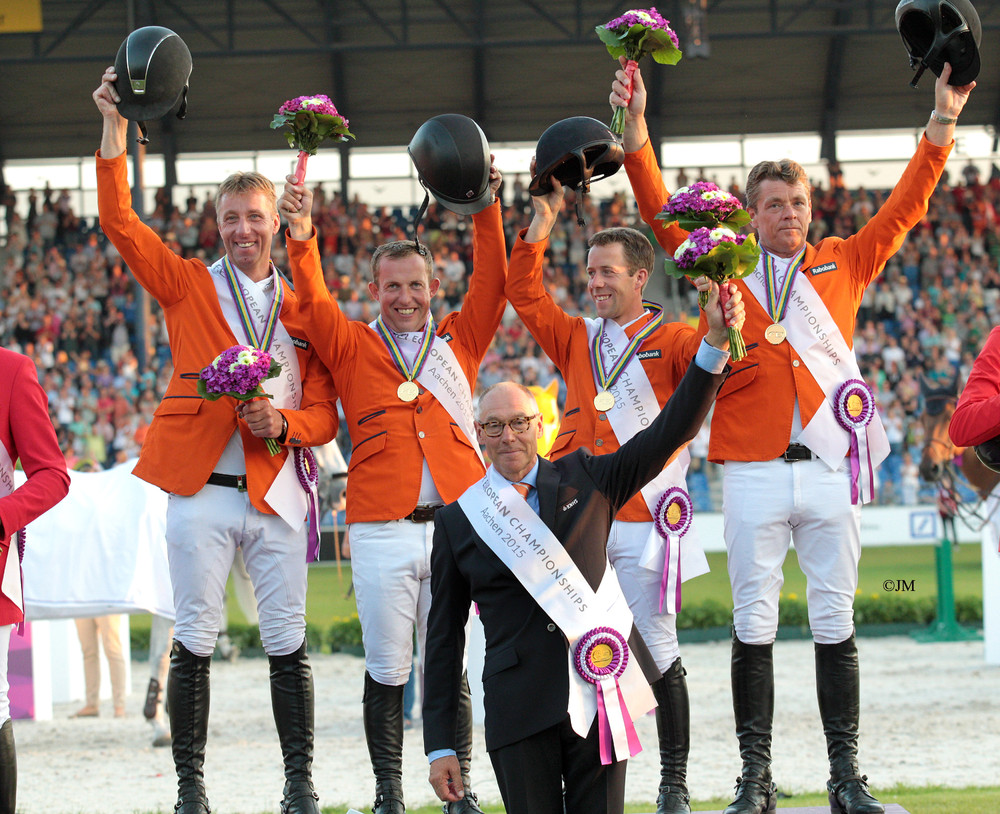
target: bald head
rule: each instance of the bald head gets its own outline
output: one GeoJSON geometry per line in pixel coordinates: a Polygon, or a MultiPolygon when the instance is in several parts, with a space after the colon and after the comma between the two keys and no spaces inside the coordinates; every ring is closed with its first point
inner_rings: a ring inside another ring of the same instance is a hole
{"type": "Polygon", "coordinates": [[[497,472],[509,480],[517,482],[531,471],[537,456],[538,441],[543,432],[537,403],[532,393],[523,385],[513,382],[502,382],[489,388],[480,398],[478,412],[477,434],[497,472]],[[509,424],[517,419],[528,419],[528,427],[518,434],[509,424]],[[499,424],[503,425],[499,435],[491,438],[482,427],[499,424]]]}

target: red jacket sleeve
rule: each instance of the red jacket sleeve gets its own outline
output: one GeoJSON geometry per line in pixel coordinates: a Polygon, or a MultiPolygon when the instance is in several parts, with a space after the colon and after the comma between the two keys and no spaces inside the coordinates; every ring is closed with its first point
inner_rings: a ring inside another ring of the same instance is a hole
{"type": "Polygon", "coordinates": [[[1000,327],[994,327],[974,365],[950,423],[949,430],[952,441],[957,445],[967,447],[982,443],[1000,435],[1000,327]]]}

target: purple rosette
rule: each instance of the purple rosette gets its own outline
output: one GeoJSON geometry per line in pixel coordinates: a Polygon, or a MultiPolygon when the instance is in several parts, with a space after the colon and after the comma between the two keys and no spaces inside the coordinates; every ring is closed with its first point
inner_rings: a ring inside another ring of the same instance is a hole
{"type": "Polygon", "coordinates": [[[664,562],[661,579],[659,602],[659,612],[678,613],[682,604],[681,589],[680,540],[691,527],[693,515],[693,503],[687,491],[677,485],[666,490],[657,504],[653,519],[656,530],[665,542],[664,562]]]}
{"type": "Polygon", "coordinates": [[[608,627],[597,627],[584,634],[577,643],[574,654],[574,664],[577,671],[584,679],[593,684],[599,684],[603,680],[609,678],[617,679],[623,674],[628,664],[629,650],[625,637],[615,629],[608,627]]]}
{"type": "Polygon", "coordinates": [[[875,483],[874,466],[868,445],[867,428],[874,418],[876,409],[873,391],[865,382],[859,379],[850,379],[839,387],[833,401],[833,409],[838,423],[850,433],[851,494],[852,504],[868,502],[874,499],[875,483]]]}

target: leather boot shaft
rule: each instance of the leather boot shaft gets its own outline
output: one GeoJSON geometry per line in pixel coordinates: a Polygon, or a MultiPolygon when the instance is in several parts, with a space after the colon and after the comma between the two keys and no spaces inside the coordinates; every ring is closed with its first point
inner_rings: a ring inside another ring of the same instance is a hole
{"type": "Polygon", "coordinates": [[[311,772],[314,750],[314,688],[311,667],[306,652],[305,641],[294,653],[281,656],[269,656],[272,709],[281,747],[286,781],[281,804],[281,814],[319,814],[318,797],[312,784],[311,772]]]}
{"type": "Polygon", "coordinates": [[[210,672],[211,656],[196,656],[176,639],[172,645],[167,691],[172,737],[171,745],[178,781],[178,801],[175,807],[176,814],[209,814],[210,810],[205,790],[203,769],[207,735],[210,704],[210,672]]]}
{"type": "Polygon", "coordinates": [[[686,674],[679,656],[675,661],[651,687],[657,704],[655,713],[660,757],[660,781],[657,800],[657,814],[688,814],[690,810],[690,798],[686,782],[686,775],[690,743],[690,708],[686,674]]]}
{"type": "Polygon", "coordinates": [[[776,790],[772,781],[771,764],[771,739],[774,703],[773,644],[753,645],[743,643],[734,634],[732,648],[731,674],[734,714],[743,767],[733,803],[725,809],[724,814],[763,814],[776,810],[776,790]]]}
{"type": "Polygon", "coordinates": [[[871,795],[867,785],[867,777],[860,775],[857,758],[860,709],[860,683],[858,653],[854,634],[838,644],[814,644],[815,655],[817,698],[827,744],[831,775],[828,784],[828,793],[833,813],[842,814],[882,814],[885,808],[871,795]]]}
{"type": "Polygon", "coordinates": [[[404,726],[403,705],[404,686],[385,685],[375,681],[366,671],[364,681],[363,716],[366,739],[376,783],[376,796],[372,814],[401,814],[405,811],[402,786],[402,751],[404,726]]]}
{"type": "Polygon", "coordinates": [[[16,752],[12,720],[8,718],[0,728],[0,814],[14,814],[16,807],[17,775],[17,767],[16,752]]]}

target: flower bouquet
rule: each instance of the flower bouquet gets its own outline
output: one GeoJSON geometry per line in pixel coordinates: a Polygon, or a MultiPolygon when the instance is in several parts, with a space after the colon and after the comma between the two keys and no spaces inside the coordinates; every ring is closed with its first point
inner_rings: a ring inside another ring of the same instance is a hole
{"type": "Polygon", "coordinates": [[[334,138],[338,141],[346,141],[348,137],[353,139],[354,135],[348,130],[348,120],[339,113],[330,98],[324,94],[314,96],[301,96],[287,101],[282,105],[270,124],[271,128],[276,130],[286,125],[291,129],[284,134],[290,146],[299,151],[295,175],[299,183],[304,182],[306,163],[309,155],[315,155],[320,144],[327,138],[334,138]]]}
{"type": "Polygon", "coordinates": [[[713,227],[721,225],[737,232],[750,221],[750,215],[742,206],[739,199],[710,182],[699,181],[676,190],[670,197],[655,219],[663,223],[664,228],[675,221],[681,229],[689,232],[704,226],[713,227]]]}
{"type": "MultiPolygon", "coordinates": [[[[257,398],[273,398],[261,389],[261,383],[265,380],[280,375],[282,367],[269,353],[249,346],[235,345],[224,351],[200,372],[197,389],[200,396],[210,401],[215,401],[224,396],[229,396],[239,401],[251,401],[257,398]]],[[[277,455],[281,447],[274,438],[265,438],[265,443],[272,456],[277,455]]]]}
{"type": "MultiPolygon", "coordinates": [[[[625,56],[628,60],[625,70],[628,79],[630,95],[632,77],[638,65],[638,60],[650,54],[657,63],[675,65],[682,57],[677,36],[668,23],[653,7],[646,10],[633,9],[603,25],[595,27],[596,33],[614,58],[625,56]]],[[[619,135],[624,133],[625,107],[615,107],[610,130],[619,135]]]]}
{"type": "MultiPolygon", "coordinates": [[[[713,228],[703,226],[693,230],[675,252],[673,258],[665,260],[665,271],[669,276],[694,278],[704,275],[720,285],[720,303],[724,309],[729,299],[728,283],[732,280],[743,278],[754,270],[758,261],[760,249],[755,236],[738,234],[726,226],[717,226],[713,228]]],[[[746,354],[745,344],[738,327],[728,326],[731,359],[740,361],[746,354]]],[[[699,294],[699,301],[703,309],[707,302],[707,294],[699,294]]]]}

